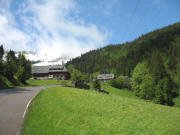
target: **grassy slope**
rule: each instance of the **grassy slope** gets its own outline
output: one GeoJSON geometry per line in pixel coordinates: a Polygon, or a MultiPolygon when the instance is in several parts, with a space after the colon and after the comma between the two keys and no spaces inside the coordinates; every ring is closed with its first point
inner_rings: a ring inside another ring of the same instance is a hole
{"type": "MultiPolygon", "coordinates": [[[[140,98],[134,95],[133,92],[127,89],[121,89],[115,88],[105,83],[106,84],[102,84],[102,89],[106,90],[107,91],[111,94],[118,96],[130,98],[135,99],[140,99],[140,98]]],[[[176,107],[180,108],[180,93],[179,91],[179,96],[175,98],[174,98],[173,102],[174,100],[174,107],[176,107]]],[[[143,100],[142,98],[141,100],[143,100]]]]}
{"type": "Polygon", "coordinates": [[[19,82],[17,78],[13,78],[11,81],[9,80],[4,76],[0,74],[0,89],[9,88],[13,88],[18,86],[18,87],[22,86],[21,87],[25,85],[20,82],[20,80],[19,82]]]}
{"type": "Polygon", "coordinates": [[[13,87],[13,84],[5,77],[0,74],[0,88],[13,87]]]}
{"type": "Polygon", "coordinates": [[[123,135],[180,135],[180,109],[172,107],[163,106],[142,101],[137,99],[133,99],[112,95],[107,95],[95,92],[82,90],[73,88],[58,87],[56,88],[50,88],[40,92],[40,93],[35,99],[32,103],[24,123],[24,127],[22,133],[22,135],[76,135],[116,135],[114,134],[123,135]]]}

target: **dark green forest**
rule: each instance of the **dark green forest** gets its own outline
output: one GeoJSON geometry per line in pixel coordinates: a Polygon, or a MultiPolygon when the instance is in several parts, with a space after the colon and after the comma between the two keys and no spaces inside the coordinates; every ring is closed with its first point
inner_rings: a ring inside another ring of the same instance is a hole
{"type": "Polygon", "coordinates": [[[111,45],[95,50],[90,51],[82,55],[67,62],[66,67],[71,67],[72,66],[83,73],[89,74],[98,73],[112,73],[116,75],[116,77],[121,76],[127,76],[132,78],[132,87],[136,94],[141,97],[148,100],[154,100],[158,103],[163,104],[172,105],[172,98],[176,96],[180,87],[180,22],[172,25],[153,31],[147,34],[141,36],[133,41],[122,44],[111,45]]]}

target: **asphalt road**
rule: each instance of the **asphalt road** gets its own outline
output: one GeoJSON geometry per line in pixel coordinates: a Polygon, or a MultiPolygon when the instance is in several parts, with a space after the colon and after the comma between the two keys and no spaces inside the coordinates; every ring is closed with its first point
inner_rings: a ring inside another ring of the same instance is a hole
{"type": "Polygon", "coordinates": [[[20,135],[22,124],[23,124],[25,115],[28,109],[28,107],[31,101],[42,89],[50,87],[56,87],[54,86],[43,86],[41,87],[32,87],[18,88],[10,89],[0,90],[0,135],[20,135]]]}

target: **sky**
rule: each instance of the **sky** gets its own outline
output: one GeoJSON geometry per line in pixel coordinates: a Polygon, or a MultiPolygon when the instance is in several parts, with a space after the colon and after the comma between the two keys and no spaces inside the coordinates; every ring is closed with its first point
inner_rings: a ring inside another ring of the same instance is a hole
{"type": "Polygon", "coordinates": [[[143,34],[150,32],[154,30],[180,21],[180,0],[0,0],[0,44],[2,44],[6,50],[24,51],[32,51],[52,59],[62,56],[71,58],[79,56],[87,51],[103,47],[110,44],[116,44],[134,40],[143,34]]]}

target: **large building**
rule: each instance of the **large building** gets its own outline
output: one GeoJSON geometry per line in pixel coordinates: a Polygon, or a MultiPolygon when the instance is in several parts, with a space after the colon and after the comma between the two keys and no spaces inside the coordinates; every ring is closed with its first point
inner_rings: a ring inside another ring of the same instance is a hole
{"type": "Polygon", "coordinates": [[[52,66],[34,66],[33,69],[33,78],[36,79],[59,79],[66,80],[70,78],[70,74],[66,68],[64,67],[66,66],[54,65],[52,66]]]}
{"type": "Polygon", "coordinates": [[[101,81],[106,82],[106,81],[114,79],[115,75],[114,77],[114,74],[101,74],[97,76],[97,79],[101,81]]]}

